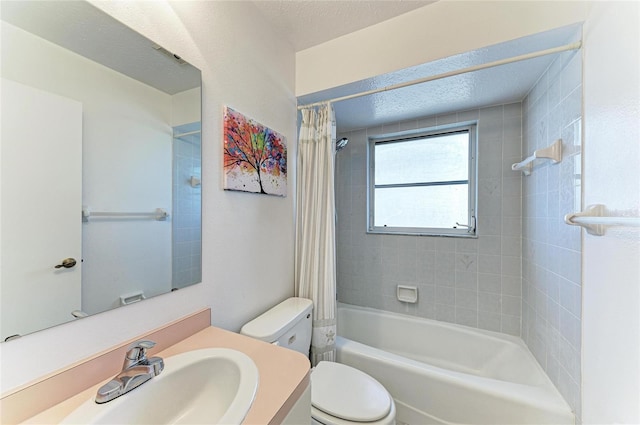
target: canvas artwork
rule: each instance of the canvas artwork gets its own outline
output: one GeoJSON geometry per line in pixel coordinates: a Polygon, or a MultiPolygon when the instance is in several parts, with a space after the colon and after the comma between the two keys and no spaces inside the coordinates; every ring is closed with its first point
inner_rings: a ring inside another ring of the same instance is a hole
{"type": "Polygon", "coordinates": [[[286,140],[282,135],[230,108],[225,106],[224,113],[224,189],[282,196],[286,196],[287,190],[287,163],[286,140]]]}

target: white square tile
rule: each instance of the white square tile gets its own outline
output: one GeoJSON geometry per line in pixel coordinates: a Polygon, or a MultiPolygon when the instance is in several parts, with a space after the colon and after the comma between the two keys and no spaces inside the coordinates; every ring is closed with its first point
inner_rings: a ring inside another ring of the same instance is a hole
{"type": "Polygon", "coordinates": [[[501,326],[502,332],[512,335],[516,336],[520,336],[521,328],[520,330],[521,322],[520,317],[502,315],[502,321],[501,326]]]}
{"type": "Polygon", "coordinates": [[[502,311],[502,297],[500,294],[485,292],[478,292],[478,310],[481,312],[491,312],[495,314],[500,315],[502,311]]]}
{"type": "Polygon", "coordinates": [[[473,309],[469,309],[456,307],[455,312],[455,323],[467,326],[477,327],[478,319],[478,314],[477,310],[473,309]]]}
{"type": "MultiPolygon", "coordinates": [[[[453,238],[437,237],[435,244],[436,251],[440,253],[444,252],[451,253],[455,252],[455,239],[453,238]]],[[[453,258],[450,262],[453,263],[453,258]]]]}
{"type": "Polygon", "coordinates": [[[482,212],[478,210],[477,224],[477,228],[476,230],[480,240],[485,237],[497,236],[501,234],[501,217],[494,215],[486,215],[482,212]]]}
{"type": "Polygon", "coordinates": [[[438,126],[442,125],[451,124],[458,122],[457,114],[455,113],[451,113],[453,114],[440,115],[436,116],[436,122],[438,126]]]}
{"type": "Polygon", "coordinates": [[[469,289],[477,291],[478,285],[478,276],[477,272],[473,272],[455,271],[455,288],[469,289]]]}
{"type": "Polygon", "coordinates": [[[496,106],[487,107],[479,109],[479,119],[482,121],[490,120],[493,121],[502,121],[504,112],[504,108],[503,105],[498,105],[496,106]]]}
{"type": "Polygon", "coordinates": [[[435,303],[444,305],[453,306],[455,305],[455,289],[450,287],[436,286],[435,289],[435,303]]]}
{"type": "Polygon", "coordinates": [[[476,253],[456,253],[455,271],[469,272],[474,273],[478,271],[478,257],[476,253]]]}
{"type": "Polygon", "coordinates": [[[435,314],[435,319],[451,323],[455,323],[455,307],[452,305],[435,304],[436,309],[435,314]]]}
{"type": "Polygon", "coordinates": [[[422,118],[418,119],[418,128],[421,129],[425,129],[436,126],[436,117],[424,117],[426,118],[422,118]]]}
{"type": "Polygon", "coordinates": [[[400,131],[404,131],[415,130],[419,128],[418,125],[418,121],[416,120],[409,120],[407,121],[403,121],[398,124],[398,130],[400,131]]]}
{"type": "Polygon", "coordinates": [[[522,268],[521,259],[519,256],[515,257],[507,256],[503,256],[502,261],[501,274],[502,272],[503,277],[511,277],[520,278],[522,268]]]}
{"type": "Polygon", "coordinates": [[[502,314],[511,316],[520,317],[521,315],[521,297],[516,296],[502,295],[502,314]]]}
{"type": "Polygon", "coordinates": [[[500,274],[501,270],[501,256],[497,255],[484,255],[480,254],[478,257],[478,272],[485,273],[500,274]]]}
{"type": "Polygon", "coordinates": [[[484,311],[478,311],[478,328],[496,332],[501,332],[501,315],[497,313],[490,312],[484,311]]]}
{"type": "Polygon", "coordinates": [[[477,109],[472,109],[474,110],[470,110],[459,112],[457,113],[458,119],[460,122],[471,121],[477,120],[479,117],[479,110],[477,109]]]}
{"type": "Polygon", "coordinates": [[[503,105],[503,115],[505,119],[507,119],[513,117],[521,117],[522,115],[522,104],[521,102],[517,102],[515,103],[507,104],[503,105]]]}
{"type": "Polygon", "coordinates": [[[516,277],[502,276],[501,279],[501,293],[505,295],[520,296],[522,295],[522,282],[520,277],[516,277]]]}
{"type": "Polygon", "coordinates": [[[478,273],[478,287],[479,291],[490,292],[500,294],[501,290],[502,280],[500,274],[478,273]]]}
{"type": "Polygon", "coordinates": [[[429,236],[423,236],[421,237],[417,237],[416,244],[416,249],[420,252],[435,252],[435,242],[436,238],[429,236]]]}
{"type": "Polygon", "coordinates": [[[478,308],[478,293],[479,292],[465,289],[455,289],[455,302],[456,308],[463,308],[477,310],[478,308]]]}

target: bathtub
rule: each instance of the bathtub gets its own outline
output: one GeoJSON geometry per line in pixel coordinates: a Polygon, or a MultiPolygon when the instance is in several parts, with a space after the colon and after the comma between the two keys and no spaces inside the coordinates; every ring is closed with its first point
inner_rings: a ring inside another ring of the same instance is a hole
{"type": "Polygon", "coordinates": [[[338,303],[337,361],[352,366],[369,374],[386,387],[395,400],[398,422],[413,424],[574,424],[574,415],[521,339],[505,335],[452,324],[338,303]]]}

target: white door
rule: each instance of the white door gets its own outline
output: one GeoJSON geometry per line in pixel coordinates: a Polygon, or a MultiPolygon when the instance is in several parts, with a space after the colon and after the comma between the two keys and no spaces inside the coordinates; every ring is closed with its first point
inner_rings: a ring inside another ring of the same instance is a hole
{"type": "Polygon", "coordinates": [[[0,322],[1,340],[16,334],[22,335],[72,320],[71,312],[81,308],[81,243],[82,151],[82,103],[8,80],[1,79],[0,194],[0,322]],[[72,268],[54,268],[66,258],[73,258],[78,263],[72,268]]]}

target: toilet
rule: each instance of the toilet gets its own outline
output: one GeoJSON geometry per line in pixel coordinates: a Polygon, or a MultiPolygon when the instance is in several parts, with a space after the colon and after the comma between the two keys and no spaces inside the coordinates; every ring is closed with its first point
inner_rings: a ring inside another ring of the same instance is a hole
{"type": "MultiPolygon", "coordinates": [[[[361,371],[349,366],[333,362],[321,361],[311,372],[311,423],[322,425],[394,425],[396,409],[392,398],[388,392],[378,381],[361,371]]],[[[297,351],[308,357],[311,342],[313,301],[307,299],[294,297],[286,300],[272,308],[243,326],[240,333],[247,336],[297,351]]]]}

